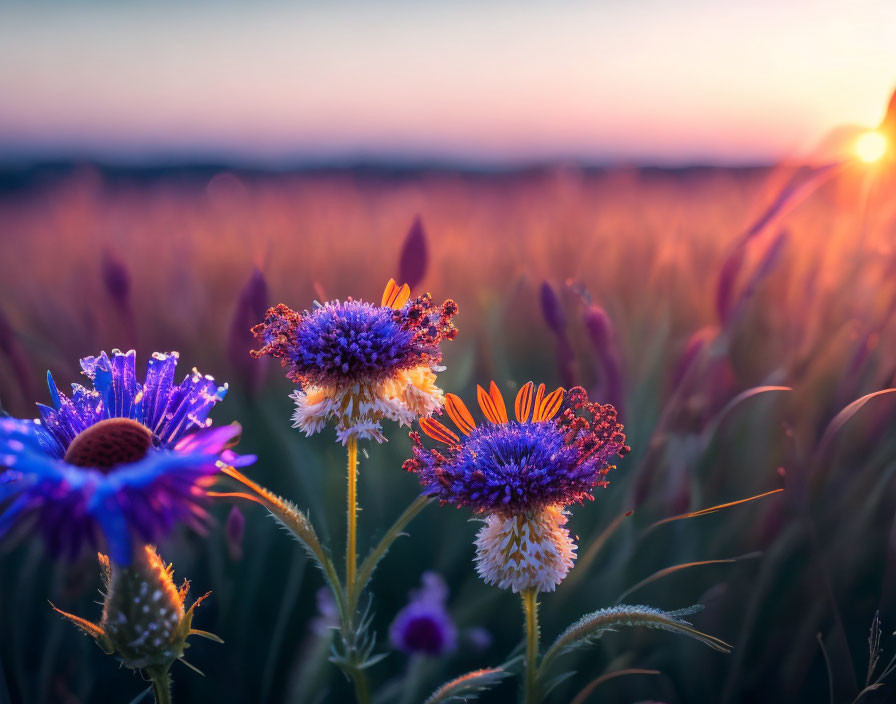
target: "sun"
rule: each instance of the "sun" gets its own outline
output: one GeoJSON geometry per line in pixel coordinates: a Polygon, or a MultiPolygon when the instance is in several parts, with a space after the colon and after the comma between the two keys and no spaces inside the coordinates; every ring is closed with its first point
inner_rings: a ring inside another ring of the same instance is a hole
{"type": "Polygon", "coordinates": [[[888,139],[881,131],[872,130],[864,133],[857,138],[854,145],[854,151],[860,160],[866,163],[873,163],[881,159],[887,151],[888,147],[888,139]]]}

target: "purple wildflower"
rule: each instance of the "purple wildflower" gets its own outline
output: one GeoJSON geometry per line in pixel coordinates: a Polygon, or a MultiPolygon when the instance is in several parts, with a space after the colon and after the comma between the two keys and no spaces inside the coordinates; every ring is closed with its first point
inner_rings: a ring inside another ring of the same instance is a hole
{"type": "MultiPolygon", "coordinates": [[[[502,404],[480,387],[480,403],[491,422],[473,427],[471,421],[458,424],[466,436],[463,440],[435,420],[425,418],[420,427],[428,434],[448,444],[447,450],[426,450],[418,433],[414,433],[414,459],[405,462],[405,469],[417,472],[425,494],[459,507],[470,506],[478,513],[518,514],[556,505],[567,506],[591,497],[593,487],[607,485],[605,477],[612,467],[611,457],[626,452],[625,441],[613,407],[588,403],[584,390],[577,386],[568,393],[566,409],[560,412],[564,392],[560,388],[545,397],[543,384],[535,395],[534,413],[530,416],[527,407],[532,408],[534,386],[530,381],[521,391],[517,401],[517,420],[508,420],[502,404]],[[576,415],[574,411],[582,408],[591,416],[587,419],[576,415]]],[[[449,394],[445,405],[451,417],[472,418],[460,399],[449,394]]]]}
{"type": "Polygon", "coordinates": [[[478,386],[478,402],[489,423],[477,427],[468,409],[459,398],[447,393],[445,407],[449,416],[466,438],[462,438],[433,418],[421,419],[420,426],[424,433],[448,447],[430,450],[423,446],[420,433],[412,433],[414,457],[404,463],[405,469],[418,473],[424,494],[458,506],[470,506],[477,513],[486,515],[477,537],[476,569],[485,582],[517,591],[533,588],[542,591],[554,590],[572,567],[577,548],[566,527],[566,506],[594,496],[590,492],[597,486],[606,486],[613,456],[621,456],[629,451],[613,406],[590,403],[582,387],[571,388],[565,399],[562,387],[545,396],[543,383],[536,391],[531,381],[520,389],[514,405],[516,420],[510,420],[500,391],[493,381],[488,392],[478,386]]]}
{"type": "Polygon", "coordinates": [[[80,360],[83,372],[93,383],[93,390],[74,383],[71,398],[62,393],[48,374],[52,407],[39,405],[41,420],[0,419],[0,537],[32,516],[52,553],[76,557],[85,545],[95,546],[102,535],[112,560],[123,567],[131,563],[135,541],[153,543],[180,522],[199,528],[207,515],[202,505],[205,495],[204,485],[222,463],[241,466],[254,462],[254,456],[239,457],[228,449],[241,430],[237,424],[211,429],[210,410],[226,394],[226,386],[219,387],[212,378],[194,371],[179,384],[174,382],[178,353],[154,354],[147,367],[145,383],[138,383],[135,372],[135,353],[113,350],[111,357],[105,353],[80,360]]]}
{"type": "Polygon", "coordinates": [[[267,354],[277,358],[288,368],[287,377],[300,386],[293,396],[296,403],[295,424],[309,435],[319,431],[327,421],[335,421],[338,438],[344,443],[352,436],[383,441],[379,420],[386,418],[408,425],[418,416],[430,414],[442,406],[443,393],[435,384],[436,372],[441,371],[441,341],[455,338],[456,331],[452,321],[458,310],[453,300],[436,307],[428,293],[411,300],[409,286],[399,287],[390,280],[380,305],[352,300],[328,302],[312,311],[296,312],[281,304],[270,309],[263,323],[254,327],[253,332],[265,346],[251,354],[257,359],[267,354]]]}
{"type": "Polygon", "coordinates": [[[395,648],[409,654],[421,654],[436,657],[452,651],[457,647],[457,630],[445,606],[448,594],[447,586],[439,575],[433,572],[427,572],[422,575],[422,589],[412,592],[410,601],[397,615],[390,628],[390,640],[395,648]]]}

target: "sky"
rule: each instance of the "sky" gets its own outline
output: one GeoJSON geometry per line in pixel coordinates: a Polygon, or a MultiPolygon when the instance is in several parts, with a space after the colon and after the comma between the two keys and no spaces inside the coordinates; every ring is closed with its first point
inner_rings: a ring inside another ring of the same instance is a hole
{"type": "Polygon", "coordinates": [[[601,2],[379,0],[375,2],[115,2],[110,1],[0,2],[0,161],[78,157],[112,161],[147,161],[220,159],[272,165],[349,160],[433,160],[499,164],[552,160],[670,164],[764,162],[804,153],[831,128],[844,124],[877,124],[896,83],[896,3],[892,0],[751,0],[605,0],[601,2]]]}

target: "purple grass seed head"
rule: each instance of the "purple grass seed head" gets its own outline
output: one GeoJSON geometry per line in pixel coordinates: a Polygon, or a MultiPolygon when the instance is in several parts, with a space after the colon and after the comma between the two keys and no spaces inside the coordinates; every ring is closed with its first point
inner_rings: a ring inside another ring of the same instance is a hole
{"type": "Polygon", "coordinates": [[[399,280],[406,282],[411,289],[415,289],[422,281],[426,274],[428,259],[428,253],[425,232],[421,218],[417,216],[414,220],[402,247],[399,263],[399,280]]]}

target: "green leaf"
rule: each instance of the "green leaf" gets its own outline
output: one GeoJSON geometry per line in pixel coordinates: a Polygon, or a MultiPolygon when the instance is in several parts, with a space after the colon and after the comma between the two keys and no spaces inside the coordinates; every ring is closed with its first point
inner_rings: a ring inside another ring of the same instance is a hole
{"type": "Polygon", "coordinates": [[[896,388],[889,388],[865,395],[849,404],[839,412],[831,421],[826,428],[818,445],[818,453],[821,454],[828,450],[834,438],[847,423],[854,416],[871,400],[880,396],[896,392],[896,388]]]}
{"type": "Polygon", "coordinates": [[[722,424],[733,411],[745,401],[754,397],[771,392],[787,392],[792,391],[792,387],[769,385],[759,386],[748,389],[735,396],[715,417],[711,419],[703,433],[703,441],[708,446],[710,442],[715,436],[722,424]]]}
{"type": "Polygon", "coordinates": [[[652,607],[640,605],[620,605],[596,611],[586,615],[568,627],[557,639],[545,654],[539,669],[539,677],[543,676],[557,657],[577,648],[590,644],[608,631],[615,631],[619,626],[640,627],[660,629],[691,637],[720,652],[730,652],[731,646],[723,641],[699,631],[681,617],[701,611],[702,606],[698,605],[675,611],[667,612],[652,607]]]}
{"type": "Polygon", "coordinates": [[[637,590],[670,575],[689,568],[712,565],[735,563],[744,560],[761,557],[762,553],[757,551],[740,556],[731,558],[697,561],[675,565],[660,569],[649,576],[643,579],[628,589],[616,600],[620,602],[632,593],[637,590]]]}
{"type": "Polygon", "coordinates": [[[478,698],[478,695],[496,685],[509,674],[502,668],[488,668],[469,672],[442,685],[423,704],[440,704],[472,701],[478,698]]]}

